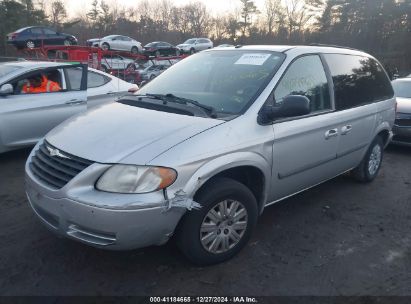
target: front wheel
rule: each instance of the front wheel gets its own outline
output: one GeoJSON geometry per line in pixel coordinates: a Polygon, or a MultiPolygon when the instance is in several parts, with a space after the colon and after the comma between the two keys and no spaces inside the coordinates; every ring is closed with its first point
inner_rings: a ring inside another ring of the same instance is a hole
{"type": "Polygon", "coordinates": [[[132,46],[131,53],[135,55],[139,53],[139,52],[138,48],[134,46],[133,48],[132,46]]]}
{"type": "Polygon", "coordinates": [[[63,46],[71,46],[72,44],[72,43],[69,39],[65,39],[67,40],[64,40],[63,44],[65,45],[63,46]]]}
{"type": "Polygon", "coordinates": [[[136,66],[133,64],[129,64],[126,69],[128,71],[135,71],[136,70],[136,66]]]}
{"type": "Polygon", "coordinates": [[[195,53],[195,49],[193,47],[191,50],[190,48],[190,53],[191,55],[195,53]]]}
{"type": "Polygon", "coordinates": [[[103,43],[101,48],[106,51],[110,50],[110,45],[107,43],[103,43]]]}
{"type": "Polygon", "coordinates": [[[177,243],[180,249],[187,258],[195,264],[204,265],[210,265],[226,261],[234,256],[246,245],[257,222],[258,215],[258,211],[256,199],[251,191],[244,185],[234,180],[226,178],[216,178],[206,186],[197,194],[195,199],[203,208],[191,211],[186,214],[179,226],[177,233],[177,243]]]}
{"type": "Polygon", "coordinates": [[[383,158],[384,148],[384,144],[382,138],[379,136],[374,139],[374,140],[370,146],[364,158],[358,167],[353,170],[352,173],[355,179],[361,182],[366,183],[372,182],[377,176],[381,167],[382,162],[383,158]]]}

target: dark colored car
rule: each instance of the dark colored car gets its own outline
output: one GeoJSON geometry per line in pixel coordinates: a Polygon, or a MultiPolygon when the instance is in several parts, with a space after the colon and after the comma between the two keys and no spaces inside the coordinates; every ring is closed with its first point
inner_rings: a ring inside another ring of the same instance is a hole
{"type": "Polygon", "coordinates": [[[36,26],[31,27],[25,27],[7,35],[7,43],[13,45],[19,49],[29,48],[30,49],[44,45],[77,45],[77,38],[69,34],[61,33],[46,27],[36,26]]]}
{"type": "Polygon", "coordinates": [[[144,54],[148,56],[157,56],[155,57],[164,56],[179,56],[180,54],[180,50],[176,47],[169,43],[165,42],[152,42],[144,46],[144,54]]]}

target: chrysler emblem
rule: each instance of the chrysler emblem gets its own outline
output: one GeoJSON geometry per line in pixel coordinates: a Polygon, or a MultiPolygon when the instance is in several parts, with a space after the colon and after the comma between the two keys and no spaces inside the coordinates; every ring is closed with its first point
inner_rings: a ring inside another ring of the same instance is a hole
{"type": "Polygon", "coordinates": [[[47,149],[50,155],[50,156],[55,157],[55,156],[58,157],[68,159],[69,159],[71,158],[63,154],[57,149],[47,146],[46,147],[47,149]]]}

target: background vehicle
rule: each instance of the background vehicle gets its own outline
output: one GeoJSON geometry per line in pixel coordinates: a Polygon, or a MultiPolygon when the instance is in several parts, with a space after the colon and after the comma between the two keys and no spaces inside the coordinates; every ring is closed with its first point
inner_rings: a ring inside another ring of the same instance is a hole
{"type": "Polygon", "coordinates": [[[7,35],[7,43],[13,45],[19,49],[29,48],[30,49],[44,45],[77,45],[77,38],[74,36],[68,34],[56,32],[56,31],[46,27],[36,26],[31,27],[25,27],[7,35]]]}
{"type": "Polygon", "coordinates": [[[138,95],[128,96],[115,103],[96,108],[80,118],[74,117],[53,130],[34,148],[26,163],[27,194],[32,207],[44,224],[54,232],[96,247],[117,250],[164,244],[175,231],[178,246],[189,259],[199,264],[219,263],[232,257],[244,247],[265,207],[349,171],[361,182],[370,182],[377,177],[383,158],[384,148],[390,142],[395,116],[395,99],[393,89],[385,71],[374,58],[360,51],[330,47],[248,46],[234,49],[214,49],[191,56],[171,68],[141,89],[138,95]],[[46,161],[66,162],[66,157],[75,160],[77,171],[63,169],[64,177],[56,176],[57,165],[42,171],[46,161]]]}
{"type": "Polygon", "coordinates": [[[102,70],[106,72],[110,70],[126,70],[124,69],[132,70],[136,70],[137,66],[134,60],[129,58],[128,58],[118,55],[112,54],[114,55],[109,54],[111,55],[103,55],[101,63],[101,66],[102,70]]]}
{"type": "Polygon", "coordinates": [[[152,65],[148,67],[147,67],[142,70],[138,70],[139,74],[140,72],[141,80],[151,80],[158,76],[170,67],[166,65],[152,65]]]}
{"type": "Polygon", "coordinates": [[[217,48],[234,47],[234,45],[228,44],[220,44],[222,45],[218,45],[217,48]]]}
{"type": "Polygon", "coordinates": [[[113,76],[94,69],[87,70],[86,65],[74,65],[62,63],[20,61],[0,64],[0,153],[34,144],[50,130],[71,116],[85,111],[89,108],[113,101],[128,92],[135,92],[138,88],[137,86],[123,81],[113,76]],[[46,75],[48,79],[58,83],[62,90],[57,92],[30,94],[23,94],[22,89],[29,78],[40,73],[46,75]]]}
{"type": "Polygon", "coordinates": [[[157,56],[155,57],[164,56],[179,56],[180,54],[180,50],[176,47],[166,42],[152,42],[144,46],[144,50],[143,53],[148,56],[157,56]]]}
{"type": "Polygon", "coordinates": [[[142,44],[136,40],[132,38],[126,36],[118,35],[112,35],[99,39],[91,39],[86,42],[90,46],[94,46],[99,47],[104,50],[109,50],[128,51],[134,54],[142,53],[143,49],[142,44]]]}
{"type": "Polygon", "coordinates": [[[189,39],[182,44],[177,45],[177,49],[178,48],[183,52],[193,54],[193,53],[213,48],[213,43],[210,39],[206,38],[191,38],[193,39],[189,39]]]}
{"type": "Polygon", "coordinates": [[[398,144],[404,145],[411,146],[411,78],[401,78],[393,81],[392,84],[397,97],[397,111],[395,125],[393,129],[394,135],[393,139],[393,143],[398,144]]]}

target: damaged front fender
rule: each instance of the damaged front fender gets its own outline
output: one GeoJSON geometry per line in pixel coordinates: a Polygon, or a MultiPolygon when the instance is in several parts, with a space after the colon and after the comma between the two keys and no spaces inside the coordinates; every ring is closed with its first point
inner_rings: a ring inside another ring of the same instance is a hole
{"type": "Polygon", "coordinates": [[[164,211],[166,212],[173,208],[184,208],[188,210],[188,211],[201,209],[202,205],[196,202],[187,195],[188,194],[181,189],[174,193],[174,197],[170,199],[168,197],[166,200],[166,207],[164,211]]]}

